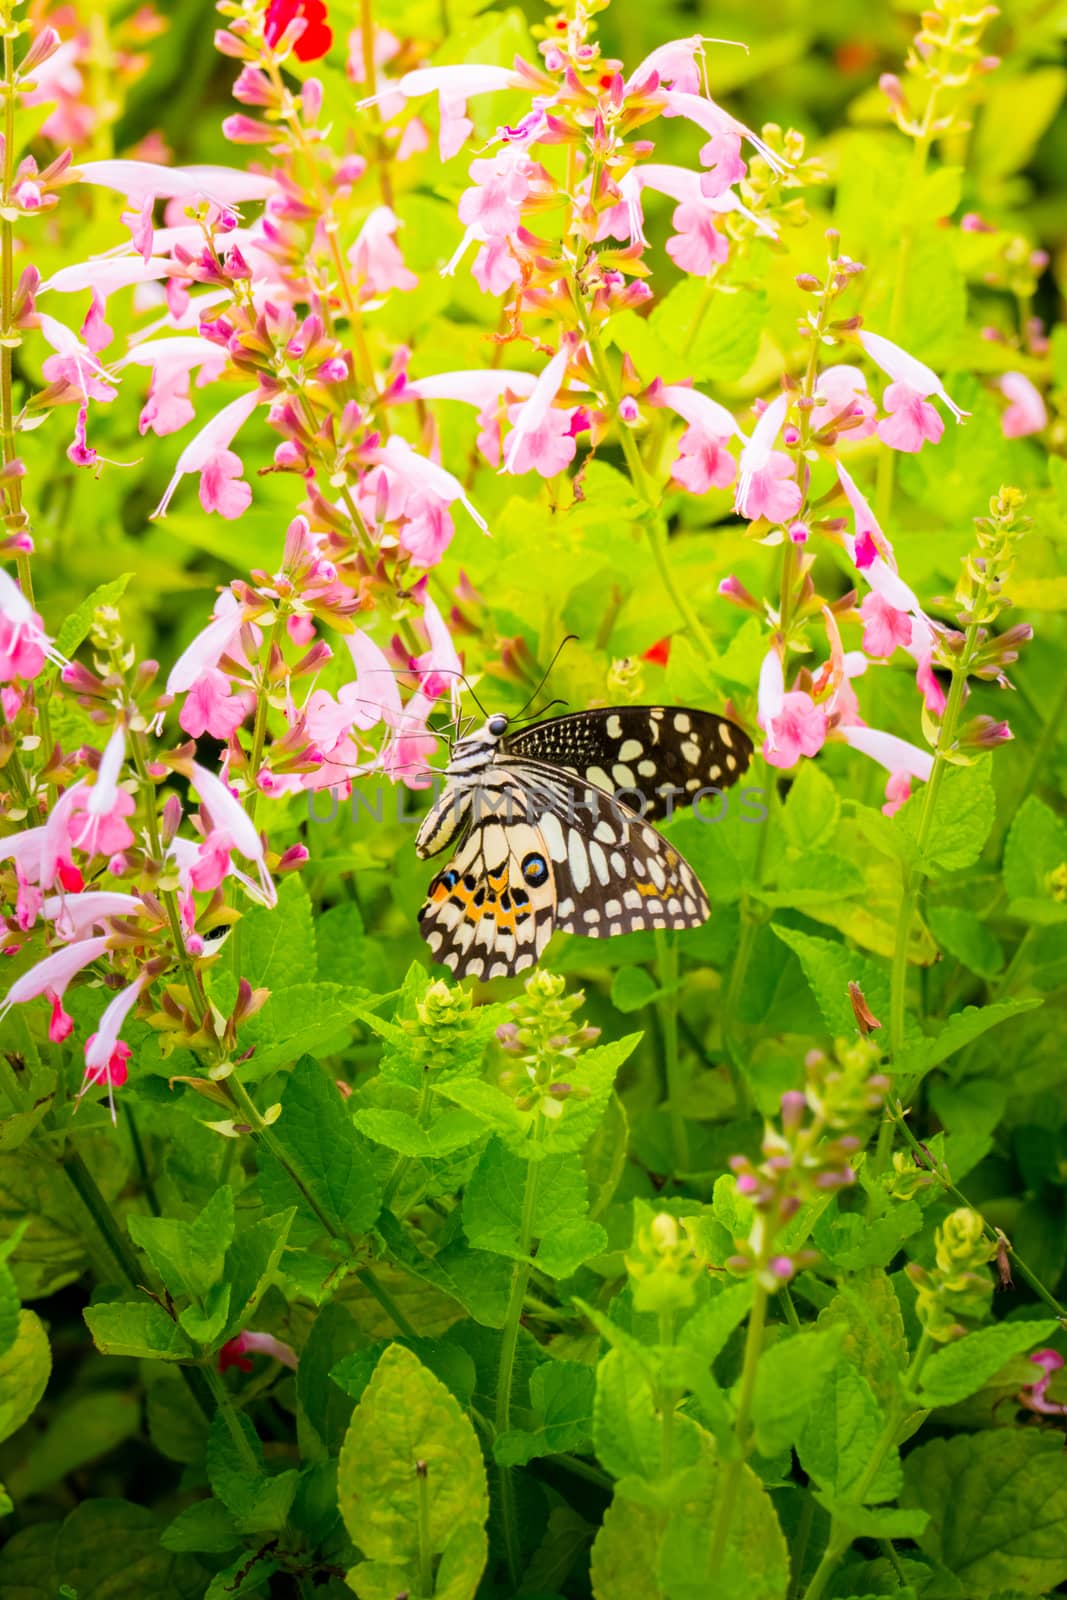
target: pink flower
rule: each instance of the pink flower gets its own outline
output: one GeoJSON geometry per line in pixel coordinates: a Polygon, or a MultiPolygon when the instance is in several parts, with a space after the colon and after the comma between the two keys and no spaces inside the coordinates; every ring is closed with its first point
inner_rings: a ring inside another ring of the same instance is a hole
{"type": "Polygon", "coordinates": [[[189,644],[175,663],[167,679],[167,693],[178,694],[190,689],[207,669],[215,667],[223,656],[231,653],[237,645],[242,625],[242,608],[228,589],[219,597],[214,618],[189,644]]]}
{"type": "Polygon", "coordinates": [[[411,698],[401,712],[395,736],[387,743],[380,756],[382,771],[412,788],[426,788],[430,778],[430,761],[437,749],[437,739],[427,732],[427,719],[434,708],[435,698],[421,688],[411,698]]]}
{"type": "Polygon", "coordinates": [[[454,535],[454,523],[448,509],[440,500],[426,496],[411,496],[405,506],[405,520],[399,532],[399,545],[410,554],[415,567],[428,568],[437,564],[445,553],[454,535]]]}
{"type": "MultiPolygon", "coordinates": [[[[259,880],[258,897],[268,906],[277,904],[277,892],[266,866],[264,846],[253,823],[226,784],[216,775],[194,762],[191,769],[192,784],[201,801],[202,810],[209,812],[212,825],[209,836],[216,831],[232,841],[232,846],[257,865],[259,880]]],[[[235,876],[255,893],[255,886],[242,874],[233,868],[235,876]]]]}
{"type": "Polygon", "coordinates": [[[999,386],[1006,399],[1010,402],[1001,419],[1002,432],[1006,438],[1018,438],[1042,432],[1048,423],[1048,412],[1042,395],[1030,379],[1020,372],[1006,372],[1000,379],[999,386]]]}
{"type": "Polygon", "coordinates": [[[359,282],[375,295],[384,293],[391,289],[409,291],[418,287],[417,275],[406,267],[394,237],[401,224],[400,220],[390,208],[383,205],[372,211],[365,221],[355,242],[349,250],[349,258],[359,282]]]}
{"type": "Polygon", "coordinates": [[[1054,1374],[1063,1368],[1065,1359],[1054,1349],[1043,1349],[1033,1353],[1029,1359],[1038,1367],[1041,1375],[1024,1385],[1017,1398],[1019,1404],[1028,1410],[1043,1415],[1067,1415],[1067,1405],[1047,1399],[1047,1391],[1054,1374]]]}
{"type": "Polygon", "coordinates": [[[663,115],[668,118],[681,116],[699,126],[711,138],[719,134],[731,134],[749,141],[776,174],[782,175],[789,170],[787,163],[780,157],[756,134],[709,98],[696,94],[667,89],[656,95],[664,104],[663,115]]]}
{"type": "Polygon", "coordinates": [[[472,275],[483,292],[498,297],[505,295],[508,289],[522,277],[522,268],[510,249],[506,240],[483,244],[472,264],[472,275]]]}
{"type": "Polygon", "coordinates": [[[673,478],[695,494],[705,493],[712,487],[726,488],[733,483],[737,469],[734,459],[725,448],[726,442],[740,431],[734,417],[725,407],[684,385],[662,386],[652,397],[654,403],[670,407],[689,424],[679,443],[679,452],[672,469],[673,478]]]}
{"type": "Polygon", "coordinates": [[[902,385],[924,398],[936,395],[960,423],[970,416],[955,404],[945,390],[940,380],[933,371],[887,338],[861,329],[857,337],[866,353],[894,382],[902,385]]]}
{"type": "Polygon", "coordinates": [[[461,196],[458,209],[459,219],[474,237],[484,242],[503,239],[516,232],[521,223],[521,208],[530,191],[532,181],[538,170],[521,146],[507,146],[492,157],[473,161],[468,171],[476,184],[461,196]]]}
{"type": "Polygon", "coordinates": [[[747,166],[740,154],[742,141],[740,135],[732,132],[722,132],[713,135],[700,151],[700,158],[706,169],[701,176],[701,191],[706,197],[713,198],[723,195],[747,173],[747,166]]]}
{"type": "Polygon", "coordinates": [[[877,433],[882,442],[892,448],[908,453],[917,453],[926,441],[938,443],[944,431],[944,422],[934,407],[925,400],[921,394],[904,383],[894,382],[888,386],[883,397],[883,403],[890,416],[877,423],[877,433]]]}
{"type": "Polygon", "coordinates": [[[862,418],[862,422],[847,429],[847,439],[857,441],[871,435],[875,430],[876,407],[867,390],[865,376],[859,368],[848,365],[839,365],[824,370],[816,381],[814,394],[818,403],[808,416],[813,432],[828,427],[837,419],[840,423],[847,419],[862,418]]]}
{"type": "Polygon", "coordinates": [[[5,569],[0,568],[0,684],[17,679],[33,680],[41,673],[50,650],[50,641],[44,631],[42,620],[33,609],[17,584],[5,569]]]}
{"type": "Polygon", "coordinates": [[[891,818],[911,796],[911,775],[906,772],[891,772],[885,784],[885,802],[881,808],[884,815],[891,818]]]}
{"type": "Polygon", "coordinates": [[[907,647],[911,640],[913,623],[911,615],[894,607],[881,595],[873,591],[865,596],[860,608],[860,614],[864,621],[863,648],[871,656],[881,659],[888,659],[898,646],[907,647]]]}
{"type": "Polygon", "coordinates": [[[817,754],[825,741],[827,730],[826,711],[815,705],[809,694],[802,691],[791,691],[784,694],[780,711],[765,727],[766,736],[763,747],[763,755],[770,765],[780,768],[789,768],[795,765],[801,755],[811,757],[817,754]]]}
{"type": "Polygon", "coordinates": [[[917,658],[916,682],[923,695],[926,709],[939,717],[944,711],[946,703],[946,696],[934,672],[932,651],[926,651],[917,658]]]}
{"type": "Polygon", "coordinates": [[[672,40],[656,48],[640,62],[627,79],[626,87],[629,91],[645,83],[654,73],[660,82],[688,94],[699,95],[702,88],[702,76],[696,59],[703,56],[703,36],[695,35],[682,39],[672,40]]]}
{"type": "Polygon", "coordinates": [[[753,521],[761,517],[777,522],[788,521],[795,517],[803,501],[802,492],[794,480],[796,468],[792,459],[783,453],[774,451],[773,446],[784,421],[789,402],[788,396],[782,393],[766,406],[741,454],[740,477],[735,498],[735,508],[739,514],[753,521]]]}
{"type": "Polygon", "coordinates": [[[79,181],[112,189],[138,205],[145,197],[208,201],[221,209],[250,200],[265,200],[275,195],[279,188],[278,179],[237,169],[208,165],[188,167],[170,167],[128,159],[106,159],[79,164],[79,181]]]}
{"type": "Polygon", "coordinates": [[[218,507],[226,517],[239,516],[251,500],[251,489],[236,482],[228,462],[239,461],[229,450],[229,445],[260,402],[259,391],[253,390],[229,403],[210,419],[184,448],[179,456],[170,482],[152,518],[164,517],[182,476],[191,473],[209,473],[209,486],[207,492],[201,485],[201,499],[207,511],[218,507]],[[243,502],[237,510],[238,499],[243,502]]]}
{"type": "Polygon", "coordinates": [[[14,981],[0,1005],[0,1019],[13,1005],[24,1003],[47,993],[51,999],[61,998],[73,977],[91,963],[103,957],[108,952],[109,940],[105,935],[97,938],[76,942],[59,950],[41,960],[14,981]]]}
{"type": "Polygon", "coordinates": [[[217,667],[208,667],[190,689],[179,715],[179,726],[194,739],[206,733],[216,739],[227,740],[244,719],[245,709],[241,696],[233,694],[230,680],[217,667]]]}
{"type": "Polygon", "coordinates": [[[528,398],[512,415],[514,426],[505,446],[504,468],[508,473],[518,474],[533,469],[546,478],[553,476],[571,463],[576,451],[576,443],[570,431],[571,412],[552,408],[561,387],[573,353],[572,345],[565,339],[536,381],[528,398]]]}
{"type": "Polygon", "coordinates": [[[142,973],[137,979],[116,994],[105,1009],[100,1018],[97,1031],[90,1035],[85,1046],[85,1074],[79,1098],[95,1085],[107,1084],[113,1123],[115,1119],[114,1101],[109,1091],[114,1087],[121,1087],[127,1080],[127,1064],[132,1053],[130,1046],[119,1039],[121,1029],[143,990],[150,981],[149,975],[142,973]]]}
{"type": "Polygon", "coordinates": [[[715,264],[726,261],[729,251],[727,237],[714,225],[713,214],[706,203],[694,202],[680,205],[674,211],[672,221],[677,233],[666,244],[667,253],[679,269],[698,276],[706,276],[715,264]]]}
{"type": "Polygon", "coordinates": [[[65,940],[82,939],[95,924],[103,924],[108,917],[136,915],[143,910],[143,903],[137,896],[117,891],[97,890],[85,890],[77,893],[51,895],[42,902],[41,910],[45,919],[53,922],[58,936],[65,940]]]}
{"type": "Polygon", "coordinates": [[[435,496],[446,504],[459,500],[481,531],[488,534],[487,523],[470,501],[462,484],[452,473],[417,453],[406,441],[397,435],[392,435],[383,448],[369,452],[369,459],[386,469],[386,477],[390,498],[389,518],[401,514],[408,496],[435,496]],[[394,495],[400,504],[393,508],[394,495]]]}
{"type": "Polygon", "coordinates": [[[200,475],[199,498],[205,512],[217,511],[225,520],[235,520],[245,513],[252,501],[252,488],[242,477],[243,465],[239,455],[228,449],[217,452],[205,461],[200,475]]]}
{"type": "Polygon", "coordinates": [[[62,1043],[73,1033],[74,1023],[73,1018],[64,1009],[60,998],[54,991],[48,990],[46,996],[52,1005],[52,1010],[48,1030],[48,1036],[51,1043],[62,1043]]]}
{"type": "Polygon", "coordinates": [[[270,1334],[246,1330],[224,1344],[219,1350],[217,1358],[219,1372],[223,1373],[231,1367],[247,1372],[252,1370],[252,1363],[246,1352],[261,1353],[267,1355],[293,1370],[297,1368],[298,1362],[296,1353],[291,1346],[270,1334]]]}
{"type": "Polygon", "coordinates": [[[925,782],[929,780],[933,764],[932,752],[920,748],[894,735],[857,724],[844,726],[838,730],[838,736],[851,747],[883,766],[890,774],[905,775],[925,782]]]}

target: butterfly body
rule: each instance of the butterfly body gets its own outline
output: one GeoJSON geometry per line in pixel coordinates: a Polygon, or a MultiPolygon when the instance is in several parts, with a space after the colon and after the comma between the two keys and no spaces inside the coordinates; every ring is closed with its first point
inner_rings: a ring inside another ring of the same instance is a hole
{"type": "Polygon", "coordinates": [[[623,707],[575,713],[511,731],[505,715],[490,716],[479,731],[455,743],[445,775],[446,787],[420,827],[415,850],[424,859],[456,844],[456,854],[432,881],[418,921],[433,956],[460,977],[507,977],[535,964],[555,929],[606,938],[643,929],[698,927],[711,912],[706,895],[692,868],[650,823],[735,782],[748,766],[752,744],[738,726],[705,712],[669,707],[623,707]]]}

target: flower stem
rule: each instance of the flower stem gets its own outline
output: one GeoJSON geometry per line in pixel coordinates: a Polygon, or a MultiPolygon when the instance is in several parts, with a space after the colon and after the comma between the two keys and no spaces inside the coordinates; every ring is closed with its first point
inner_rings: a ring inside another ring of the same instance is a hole
{"type": "Polygon", "coordinates": [[[384,1286],[369,1267],[357,1273],[358,1279],[393,1321],[400,1335],[405,1338],[414,1340],[418,1338],[418,1333],[396,1302],[392,1295],[384,1286]]]}
{"type": "MultiPolygon", "coordinates": [[[[660,1396],[661,1418],[661,1473],[664,1478],[668,1478],[672,1472],[673,1456],[673,1433],[676,1398],[674,1391],[664,1388],[660,1396]]],[[[674,1343],[674,1316],[670,1309],[660,1310],[658,1335],[660,1346],[669,1349],[674,1343]]]]}
{"type": "Polygon", "coordinates": [[[200,1369],[213,1398],[217,1411],[223,1417],[244,1471],[250,1478],[255,1479],[261,1476],[262,1468],[246,1435],[227,1389],[213,1363],[208,1360],[200,1369]]]}
{"type": "Polygon", "coordinates": [[[665,991],[660,1006],[664,1060],[664,1076],[676,1180],[690,1171],[690,1152],[687,1122],[682,1109],[682,1079],[679,1046],[678,990],[679,968],[677,945],[670,932],[656,931],[655,939],[661,988],[665,991]]]}
{"type": "Polygon", "coordinates": [[[762,1348],[768,1305],[768,1293],[757,1274],[752,1308],[747,1327],[743,1365],[734,1430],[739,1448],[738,1454],[720,1465],[715,1515],[710,1542],[707,1573],[708,1592],[713,1593],[727,1548],[742,1479],[745,1458],[750,1445],[750,1418],[757,1371],[762,1348]]]}
{"type": "MultiPolygon", "coordinates": [[[[511,1405],[514,1370],[520,1323],[531,1272],[529,1257],[540,1175],[540,1162],[534,1158],[527,1168],[518,1246],[520,1257],[513,1266],[511,1294],[502,1335],[497,1381],[495,1415],[495,1437],[500,1439],[511,1427],[511,1405]]],[[[505,1551],[511,1585],[516,1589],[522,1578],[521,1549],[511,1469],[502,1465],[498,1470],[505,1551]]]]}
{"type": "MultiPolygon", "coordinates": [[[[931,773],[923,791],[916,834],[916,854],[921,858],[929,842],[940,788],[949,762],[947,757],[955,742],[957,724],[964,700],[968,665],[973,655],[980,629],[973,625],[968,628],[962,656],[953,667],[951,685],[940,727],[931,773]]],[[[895,933],[891,973],[889,1039],[892,1062],[899,1063],[905,1045],[908,960],[911,929],[921,890],[922,872],[908,863],[903,868],[902,892],[895,933]]],[[[884,1121],[880,1129],[874,1164],[875,1176],[884,1171],[892,1144],[892,1121],[884,1121]]]]}
{"type": "Polygon", "coordinates": [[[418,1513],[418,1566],[420,1595],[427,1597],[432,1595],[434,1587],[429,1488],[428,1477],[429,1468],[426,1462],[418,1461],[415,1466],[417,1485],[418,1513]]]}

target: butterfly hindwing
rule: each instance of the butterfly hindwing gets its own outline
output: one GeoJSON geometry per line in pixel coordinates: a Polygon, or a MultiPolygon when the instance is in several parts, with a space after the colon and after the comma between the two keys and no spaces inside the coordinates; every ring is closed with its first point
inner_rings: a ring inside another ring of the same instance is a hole
{"type": "Polygon", "coordinates": [[[532,966],[541,955],[555,925],[556,882],[548,849],[540,830],[513,806],[510,820],[496,820],[491,811],[474,806],[474,822],[458,851],[431,883],[419,917],[419,927],[436,961],[448,966],[457,978],[490,978],[511,975],[532,966]]]}
{"type": "Polygon", "coordinates": [[[555,875],[555,925],[559,930],[594,937],[611,937],[640,930],[699,927],[711,912],[704,889],[691,867],[669,841],[614,797],[589,784],[563,778],[555,769],[524,761],[515,765],[532,793],[549,794],[549,804],[537,823],[555,875]]]}
{"type": "Polygon", "coordinates": [[[700,790],[723,790],[738,781],[749,765],[753,745],[743,730],[725,718],[689,708],[662,706],[629,706],[585,711],[543,721],[506,738],[501,748],[504,759],[515,756],[560,768],[608,793],[631,791],[644,797],[643,815],[654,822],[691,803],[700,790]]]}

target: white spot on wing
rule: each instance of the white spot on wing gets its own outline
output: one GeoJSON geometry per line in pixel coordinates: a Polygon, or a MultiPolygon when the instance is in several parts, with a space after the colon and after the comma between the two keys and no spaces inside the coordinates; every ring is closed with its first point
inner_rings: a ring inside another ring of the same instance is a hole
{"type": "Polygon", "coordinates": [[[568,860],[574,886],[580,893],[586,889],[591,881],[589,857],[582,837],[576,829],[571,831],[568,842],[568,860]]]}
{"type": "Polygon", "coordinates": [[[622,744],[618,752],[619,760],[624,761],[631,761],[641,756],[644,747],[638,739],[629,739],[622,744]]]}
{"type": "Polygon", "coordinates": [[[540,819],[540,830],[553,861],[561,862],[567,858],[567,845],[561,825],[557,817],[552,812],[546,812],[540,819]]]}

